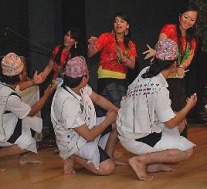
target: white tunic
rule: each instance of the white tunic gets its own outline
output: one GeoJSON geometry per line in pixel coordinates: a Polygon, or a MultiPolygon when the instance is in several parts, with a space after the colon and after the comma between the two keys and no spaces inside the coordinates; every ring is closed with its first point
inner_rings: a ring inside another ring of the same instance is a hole
{"type": "Polygon", "coordinates": [[[0,124],[1,130],[0,136],[1,136],[0,146],[8,146],[13,145],[10,143],[6,141],[10,138],[14,131],[17,123],[18,119],[22,119],[22,133],[18,139],[15,142],[20,148],[28,150],[36,153],[37,152],[35,139],[32,137],[30,128],[31,129],[35,130],[33,131],[41,132],[42,128],[42,119],[38,117],[29,117],[27,116],[31,109],[31,107],[27,104],[22,101],[17,95],[10,95],[12,91],[14,93],[16,92],[9,87],[5,85],[0,83],[0,96],[1,102],[0,106],[1,112],[4,114],[1,114],[1,120],[2,120],[0,124]],[[4,112],[8,111],[8,113],[4,112]]]}
{"type": "MultiPolygon", "coordinates": [[[[94,106],[90,96],[92,93],[92,89],[88,85],[81,89],[81,97],[75,93],[68,87],[65,89],[59,86],[54,96],[51,108],[51,118],[56,136],[56,140],[59,150],[59,156],[65,159],[76,153],[80,155],[78,151],[87,143],[87,140],[74,131],[73,127],[74,128],[81,126],[85,123],[90,129],[96,126],[96,114],[94,106]]],[[[100,137],[98,137],[93,141],[92,148],[86,153],[90,154],[88,160],[93,163],[97,169],[99,166],[99,161],[100,157],[98,151],[98,146],[97,146],[100,137]]]]}
{"type": "MultiPolygon", "coordinates": [[[[175,115],[171,107],[171,101],[169,97],[169,92],[167,89],[168,84],[165,79],[161,73],[154,77],[144,79],[140,76],[150,67],[147,67],[142,70],[138,76],[134,81],[129,87],[126,96],[122,99],[121,103],[121,107],[118,112],[117,123],[119,135],[119,138],[122,144],[130,151],[137,154],[148,153],[154,151],[161,150],[163,149],[153,149],[153,147],[149,147],[149,150],[147,144],[144,145],[143,143],[135,141],[135,139],[141,138],[146,136],[154,132],[159,133],[163,131],[162,140],[165,133],[170,133],[175,137],[170,137],[171,140],[168,140],[166,144],[165,149],[169,148],[171,143],[178,144],[174,142],[176,141],[189,140],[185,139],[180,140],[180,138],[184,138],[179,135],[178,128],[172,129],[167,129],[163,123],[175,117],[175,115]]],[[[180,149],[184,150],[188,149],[194,145],[194,144],[189,141],[189,143],[185,144],[184,147],[180,147],[180,149]]],[[[173,145],[173,148],[178,148],[178,145],[173,145]]]]}

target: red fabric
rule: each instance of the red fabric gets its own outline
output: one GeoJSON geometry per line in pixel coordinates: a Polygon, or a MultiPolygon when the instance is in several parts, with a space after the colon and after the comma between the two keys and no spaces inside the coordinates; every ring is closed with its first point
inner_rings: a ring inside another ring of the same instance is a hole
{"type": "MultiPolygon", "coordinates": [[[[54,49],[52,55],[50,59],[54,61],[54,73],[53,79],[56,79],[58,75],[58,65],[55,61],[54,58],[55,60],[55,57],[59,50],[62,45],[57,45],[54,49]]],[[[63,69],[65,61],[67,57],[67,54],[69,57],[68,58],[69,60],[71,55],[69,52],[69,56],[68,53],[68,50],[63,50],[61,56],[61,65],[60,63],[61,72],[63,72],[63,69]]]]}
{"type": "MultiPolygon", "coordinates": [[[[177,25],[173,24],[168,24],[166,25],[162,28],[160,33],[163,33],[167,35],[167,39],[168,38],[174,41],[178,44],[177,31],[176,29],[177,25]]],[[[182,44],[183,52],[185,52],[186,44],[186,36],[183,36],[182,39],[182,44]]],[[[191,50],[195,50],[196,46],[196,43],[195,38],[190,44],[190,48],[191,50]]]]}
{"type": "MultiPolygon", "coordinates": [[[[113,34],[108,32],[101,34],[97,41],[97,47],[98,51],[101,51],[100,60],[100,65],[102,65],[102,68],[105,69],[112,71],[120,72],[122,73],[126,73],[126,66],[122,64],[118,63],[117,59],[117,55],[116,51],[117,45],[113,34]]],[[[130,41],[129,44],[129,57],[132,56],[136,57],[137,56],[136,47],[134,42],[130,41]]],[[[125,49],[125,45],[123,42],[119,42],[119,44],[123,54],[125,53],[126,47],[125,49]]]]}

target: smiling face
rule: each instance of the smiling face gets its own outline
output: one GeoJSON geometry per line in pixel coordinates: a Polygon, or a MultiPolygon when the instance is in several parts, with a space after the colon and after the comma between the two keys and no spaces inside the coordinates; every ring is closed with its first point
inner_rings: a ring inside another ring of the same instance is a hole
{"type": "Polygon", "coordinates": [[[196,22],[197,18],[197,11],[186,11],[188,12],[184,12],[182,15],[181,14],[179,18],[180,28],[182,31],[185,31],[192,27],[193,27],[196,22]]]}
{"type": "Polygon", "coordinates": [[[116,16],[114,20],[114,31],[118,34],[124,34],[124,33],[128,28],[129,30],[129,24],[124,20],[120,17],[118,16],[116,16]]]}
{"type": "Polygon", "coordinates": [[[74,44],[75,46],[76,40],[71,37],[71,31],[69,31],[69,32],[65,34],[64,39],[64,44],[66,48],[71,48],[74,44]]]}

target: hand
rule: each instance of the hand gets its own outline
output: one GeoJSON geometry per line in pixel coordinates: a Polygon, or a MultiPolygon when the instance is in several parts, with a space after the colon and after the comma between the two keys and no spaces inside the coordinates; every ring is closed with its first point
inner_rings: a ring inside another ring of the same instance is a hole
{"type": "Polygon", "coordinates": [[[49,97],[54,91],[56,89],[56,85],[50,85],[45,89],[44,94],[45,95],[49,97]]]}
{"type": "Polygon", "coordinates": [[[95,45],[96,45],[97,39],[98,38],[93,36],[88,39],[88,43],[95,45]]]}
{"type": "Polygon", "coordinates": [[[117,112],[113,110],[109,110],[106,115],[106,118],[110,121],[108,122],[115,123],[116,122],[117,116],[117,112]]]}
{"type": "Polygon", "coordinates": [[[126,56],[125,58],[121,50],[121,48],[117,46],[116,51],[118,60],[121,61],[118,63],[124,63],[124,59],[123,61],[124,57],[126,60],[126,56]]]}
{"type": "Polygon", "coordinates": [[[147,55],[143,58],[145,59],[147,59],[151,58],[150,62],[153,62],[156,52],[156,50],[152,48],[147,44],[148,50],[142,53],[147,55]]]}
{"type": "Polygon", "coordinates": [[[37,74],[37,70],[34,75],[33,80],[35,84],[40,84],[45,81],[45,79],[44,75],[41,74],[43,73],[37,74]]]}
{"type": "Polygon", "coordinates": [[[184,78],[185,74],[185,69],[181,68],[177,68],[176,75],[177,78],[184,78]]]}
{"type": "Polygon", "coordinates": [[[194,94],[190,96],[190,97],[186,99],[187,105],[191,107],[189,108],[193,108],[196,104],[197,100],[197,95],[195,92],[194,94]]]}

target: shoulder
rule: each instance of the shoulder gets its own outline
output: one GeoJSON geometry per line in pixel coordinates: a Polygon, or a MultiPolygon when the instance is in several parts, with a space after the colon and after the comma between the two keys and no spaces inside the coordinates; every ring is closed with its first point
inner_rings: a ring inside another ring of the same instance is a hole
{"type": "Polygon", "coordinates": [[[107,39],[114,38],[114,35],[110,32],[104,32],[106,33],[102,33],[99,37],[99,39],[107,39]]]}
{"type": "Polygon", "coordinates": [[[166,30],[172,31],[176,31],[176,29],[177,25],[175,24],[167,24],[163,26],[161,30],[161,32],[164,31],[168,31],[166,30]]]}

